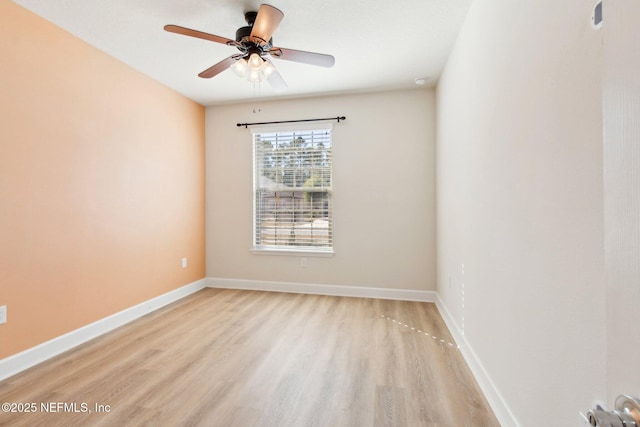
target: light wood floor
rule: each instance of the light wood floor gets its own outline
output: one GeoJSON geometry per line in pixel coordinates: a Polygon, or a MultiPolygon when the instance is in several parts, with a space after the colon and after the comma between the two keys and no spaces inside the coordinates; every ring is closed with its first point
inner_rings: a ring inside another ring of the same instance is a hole
{"type": "Polygon", "coordinates": [[[0,425],[23,426],[287,426],[297,427],[318,426],[431,426],[499,426],[433,304],[412,302],[229,290],[206,289],[0,383],[0,402],[36,403],[39,411],[33,414],[9,414],[0,412],[0,425]],[[39,405],[44,402],[76,403],[78,412],[88,408],[92,413],[72,412],[44,413],[39,405]],[[110,412],[96,413],[96,404],[109,407],[110,412]]]}

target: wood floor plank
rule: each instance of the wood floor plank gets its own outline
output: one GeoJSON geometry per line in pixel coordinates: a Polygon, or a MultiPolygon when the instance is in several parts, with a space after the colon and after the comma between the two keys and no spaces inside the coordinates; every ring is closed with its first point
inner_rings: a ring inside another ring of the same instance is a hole
{"type": "Polygon", "coordinates": [[[435,306],[427,303],[234,290],[205,289],[0,383],[1,402],[37,403],[37,413],[0,413],[0,426],[166,426],[293,426],[297,427],[372,426],[450,427],[457,426],[491,427],[499,425],[481,393],[435,306]],[[68,406],[57,412],[46,412],[38,405],[55,405],[59,402],[68,406]],[[91,413],[70,411],[72,405],[89,409],[91,413]]]}

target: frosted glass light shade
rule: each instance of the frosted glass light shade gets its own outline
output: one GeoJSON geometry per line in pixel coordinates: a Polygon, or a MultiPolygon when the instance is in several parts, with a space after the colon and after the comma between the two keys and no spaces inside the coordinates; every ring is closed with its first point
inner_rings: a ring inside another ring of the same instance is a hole
{"type": "Polygon", "coordinates": [[[231,67],[234,73],[241,77],[245,77],[247,72],[248,66],[247,61],[243,58],[241,58],[234,64],[231,67]]]}
{"type": "Polygon", "coordinates": [[[253,52],[250,56],[248,63],[249,67],[250,70],[253,71],[260,72],[263,66],[264,62],[264,61],[258,54],[254,53],[253,52]]]}
{"type": "Polygon", "coordinates": [[[267,78],[275,71],[275,67],[268,61],[264,61],[264,66],[262,67],[262,71],[266,78],[267,76],[267,78]]]}

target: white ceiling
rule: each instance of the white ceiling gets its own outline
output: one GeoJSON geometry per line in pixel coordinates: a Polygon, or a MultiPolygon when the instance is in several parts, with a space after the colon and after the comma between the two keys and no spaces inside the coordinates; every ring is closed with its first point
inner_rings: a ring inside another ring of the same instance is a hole
{"type": "MultiPolygon", "coordinates": [[[[265,83],[261,83],[258,94],[261,98],[314,96],[320,94],[415,88],[415,77],[428,77],[428,85],[434,85],[442,70],[472,0],[269,0],[269,4],[283,10],[285,17],[273,35],[274,46],[330,54],[336,58],[336,65],[330,69],[275,59],[274,63],[289,87],[285,92],[276,93],[265,83]]],[[[203,40],[165,32],[163,25],[174,24],[234,39],[236,29],[245,25],[244,11],[257,10],[261,2],[254,0],[13,0],[19,4],[147,75],[205,106],[247,100],[254,96],[254,85],[228,70],[211,79],[198,78],[197,74],[221,60],[237,52],[235,48],[203,40]]]]}

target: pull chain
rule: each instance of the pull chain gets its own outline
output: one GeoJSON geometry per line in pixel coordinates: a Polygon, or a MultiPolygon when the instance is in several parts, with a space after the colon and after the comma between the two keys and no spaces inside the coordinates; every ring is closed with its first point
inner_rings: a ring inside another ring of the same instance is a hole
{"type": "Polygon", "coordinates": [[[253,113],[255,114],[261,112],[261,109],[259,105],[260,91],[260,81],[256,81],[258,82],[254,82],[253,93],[254,102],[255,102],[253,109],[253,113]]]}

